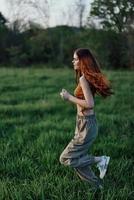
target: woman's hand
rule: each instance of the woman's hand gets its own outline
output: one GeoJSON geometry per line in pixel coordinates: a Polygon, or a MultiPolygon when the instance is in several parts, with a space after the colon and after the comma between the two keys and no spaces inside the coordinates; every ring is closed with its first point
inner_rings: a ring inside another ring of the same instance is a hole
{"type": "Polygon", "coordinates": [[[70,94],[70,93],[66,91],[68,90],[63,89],[62,90],[60,93],[61,98],[65,100],[69,100],[70,94]]]}

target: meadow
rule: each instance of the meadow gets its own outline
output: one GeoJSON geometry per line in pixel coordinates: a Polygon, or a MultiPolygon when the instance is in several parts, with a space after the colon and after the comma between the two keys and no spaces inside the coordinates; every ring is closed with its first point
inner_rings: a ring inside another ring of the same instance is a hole
{"type": "MultiPolygon", "coordinates": [[[[0,200],[91,200],[130,200],[134,199],[134,171],[133,167],[134,145],[134,71],[104,71],[112,83],[115,94],[105,99],[99,96],[95,97],[95,111],[99,127],[99,134],[92,148],[90,153],[97,156],[105,155],[109,155],[111,158],[108,171],[104,181],[104,190],[96,194],[92,192],[89,184],[80,180],[73,169],[68,167],[62,166],[59,162],[59,157],[64,148],[72,138],[74,134],[75,125],[76,109],[75,105],[62,100],[59,94],[62,88],[66,89],[72,94],[75,87],[74,73],[72,69],[65,68],[59,69],[54,69],[42,67],[30,68],[3,68],[0,68],[0,200]]],[[[94,166],[93,169],[98,176],[98,169],[94,166]]]]}

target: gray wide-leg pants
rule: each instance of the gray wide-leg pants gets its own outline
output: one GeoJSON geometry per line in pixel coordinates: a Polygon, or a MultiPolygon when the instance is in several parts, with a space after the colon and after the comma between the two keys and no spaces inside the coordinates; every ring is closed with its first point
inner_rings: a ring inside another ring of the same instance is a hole
{"type": "Polygon", "coordinates": [[[88,155],[88,151],[96,138],[98,133],[98,127],[96,117],[94,113],[93,115],[85,116],[81,116],[77,115],[76,118],[76,125],[74,138],[73,138],[64,150],[60,156],[60,163],[65,165],[68,166],[72,166],[80,177],[85,180],[89,181],[91,184],[95,184],[95,185],[99,184],[99,178],[97,178],[91,169],[91,166],[94,162],[95,164],[94,156],[88,155]]]}

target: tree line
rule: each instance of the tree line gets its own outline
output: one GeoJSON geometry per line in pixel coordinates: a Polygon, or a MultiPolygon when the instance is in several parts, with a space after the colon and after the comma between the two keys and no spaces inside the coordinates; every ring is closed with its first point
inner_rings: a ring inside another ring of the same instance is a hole
{"type": "Polygon", "coordinates": [[[20,29],[20,21],[18,20],[15,21],[12,27],[7,26],[7,19],[0,13],[0,65],[25,66],[31,66],[35,64],[46,64],[53,67],[67,66],[71,66],[72,54],[75,49],[81,47],[86,47],[91,49],[98,59],[103,67],[119,69],[119,68],[134,69],[134,26],[133,22],[134,16],[134,7],[128,1],[124,0],[116,0],[112,1],[100,0],[95,0],[92,4],[90,16],[88,20],[89,23],[86,26],[82,26],[82,19],[80,19],[80,27],[70,26],[63,26],[51,27],[44,28],[37,24],[30,22],[28,28],[23,30],[20,29]],[[101,20],[100,24],[103,26],[101,28],[97,28],[92,22],[91,15],[93,19],[93,17],[97,17],[101,20]]]}

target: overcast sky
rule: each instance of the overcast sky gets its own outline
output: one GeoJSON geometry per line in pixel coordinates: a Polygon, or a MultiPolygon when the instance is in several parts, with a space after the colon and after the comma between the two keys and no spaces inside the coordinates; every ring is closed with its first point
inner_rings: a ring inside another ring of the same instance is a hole
{"type": "MultiPolygon", "coordinates": [[[[75,11],[76,2],[78,2],[78,0],[48,0],[49,16],[49,26],[64,25],[68,24],[69,25],[77,25],[78,16],[76,10],[75,11]]],[[[10,18],[12,21],[14,10],[18,10],[13,7],[11,8],[8,3],[9,2],[15,2],[15,0],[0,0],[0,10],[4,15],[6,18],[10,18]]],[[[27,20],[32,18],[36,18],[37,14],[32,9],[27,7],[26,9],[25,7],[25,17],[27,20]]],[[[86,20],[88,15],[89,15],[90,5],[93,0],[82,0],[82,3],[86,5],[84,15],[84,21],[86,20]]],[[[20,17],[24,15],[22,13],[21,15],[22,9],[20,9],[20,4],[18,7],[20,17]]],[[[38,2],[44,1],[42,0],[38,0],[38,2]]],[[[41,20],[41,17],[37,17],[38,19],[40,18],[41,20]]],[[[12,4],[13,6],[13,3],[12,4]]]]}

